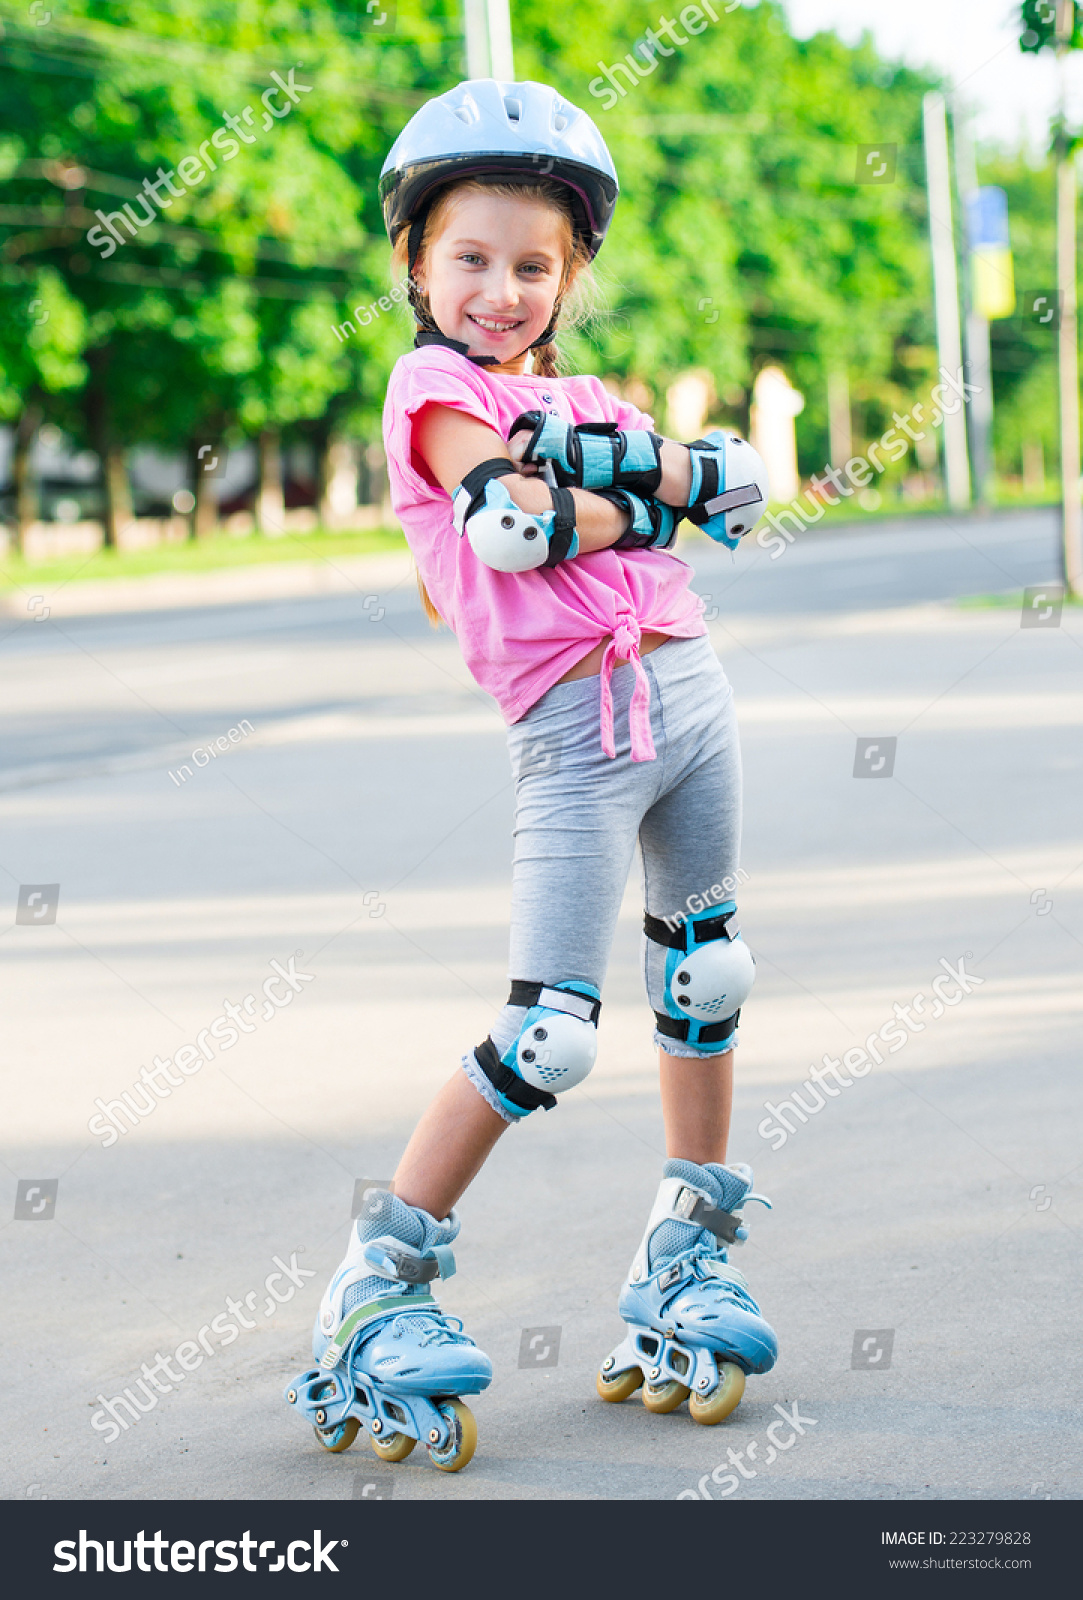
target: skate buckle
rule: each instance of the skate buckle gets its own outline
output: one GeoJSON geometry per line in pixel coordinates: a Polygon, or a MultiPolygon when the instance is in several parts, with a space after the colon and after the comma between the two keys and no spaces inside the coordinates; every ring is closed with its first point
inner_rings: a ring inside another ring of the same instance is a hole
{"type": "Polygon", "coordinates": [[[363,1252],[365,1261],[381,1276],[388,1279],[413,1285],[429,1283],[437,1277],[449,1278],[455,1271],[454,1255],[449,1246],[436,1246],[423,1253],[414,1247],[385,1236],[367,1242],[363,1252]]]}
{"type": "Polygon", "coordinates": [[[740,1216],[717,1208],[695,1190],[685,1186],[676,1196],[673,1207],[675,1215],[710,1232],[725,1243],[743,1242],[747,1235],[740,1216]]]}

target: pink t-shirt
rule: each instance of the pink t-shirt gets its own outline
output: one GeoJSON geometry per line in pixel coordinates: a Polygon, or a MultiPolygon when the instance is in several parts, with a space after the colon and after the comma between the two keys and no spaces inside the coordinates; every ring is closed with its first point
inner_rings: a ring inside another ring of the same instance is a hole
{"type": "Polygon", "coordinates": [[[427,403],[446,405],[485,422],[505,440],[512,423],[524,411],[543,408],[573,424],[606,421],[625,429],[652,428],[651,418],[611,395],[596,376],[548,378],[491,374],[445,346],[422,346],[399,359],[391,375],[382,417],[392,500],[430,598],[457,638],[466,664],[479,685],[495,698],[507,723],[514,723],[597,643],[610,639],[601,670],[602,747],[613,756],[611,673],[615,660],[631,660],[638,677],[631,710],[632,760],[654,759],[649,717],[649,683],[639,661],[638,648],[643,631],[691,638],[705,633],[702,600],[688,587],[693,570],[674,554],[654,549],[592,552],[547,568],[515,574],[498,572],[483,564],[453,526],[451,497],[431,479],[412,445],[413,421],[427,403]]]}

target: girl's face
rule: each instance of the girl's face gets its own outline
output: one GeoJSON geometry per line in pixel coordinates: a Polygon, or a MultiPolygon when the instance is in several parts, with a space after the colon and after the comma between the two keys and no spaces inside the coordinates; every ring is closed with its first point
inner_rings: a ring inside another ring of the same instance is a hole
{"type": "Polygon", "coordinates": [[[528,346],[546,330],[561,285],[567,236],[567,220],[545,202],[469,192],[454,199],[439,237],[432,242],[415,275],[420,288],[427,294],[433,318],[445,336],[467,343],[471,354],[497,358],[497,369],[519,374],[524,370],[528,346]]]}

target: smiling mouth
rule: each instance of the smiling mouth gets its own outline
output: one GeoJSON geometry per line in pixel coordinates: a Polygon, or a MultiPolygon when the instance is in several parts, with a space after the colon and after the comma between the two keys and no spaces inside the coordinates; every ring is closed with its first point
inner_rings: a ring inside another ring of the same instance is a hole
{"type": "Polygon", "coordinates": [[[480,317],[467,313],[468,320],[485,332],[493,336],[498,336],[512,332],[522,326],[525,319],[505,322],[480,317]]]}

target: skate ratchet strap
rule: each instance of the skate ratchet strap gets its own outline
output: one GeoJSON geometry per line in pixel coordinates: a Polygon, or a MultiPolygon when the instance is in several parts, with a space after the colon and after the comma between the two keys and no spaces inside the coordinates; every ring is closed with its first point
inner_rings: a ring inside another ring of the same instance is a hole
{"type": "Polygon", "coordinates": [[[646,913],[644,917],[644,933],[651,941],[689,954],[688,931],[691,930],[691,945],[703,943],[722,937],[732,940],[738,936],[740,930],[738,924],[729,925],[736,915],[736,911],[728,911],[717,917],[694,921],[690,918],[678,922],[677,927],[671,927],[666,920],[646,913]]]}
{"type": "Polygon", "coordinates": [[[387,1235],[367,1242],[363,1251],[364,1259],[380,1277],[413,1285],[431,1282],[435,1277],[450,1278],[456,1271],[454,1256],[450,1246],[433,1246],[424,1253],[387,1235]]]}
{"type": "Polygon", "coordinates": [[[318,1364],[327,1372],[335,1368],[344,1357],[354,1337],[365,1325],[389,1314],[399,1314],[419,1309],[426,1310],[437,1305],[432,1295],[426,1291],[406,1298],[400,1294],[366,1302],[349,1313],[329,1342],[318,1364]]]}
{"type": "Polygon", "coordinates": [[[541,567],[552,568],[567,558],[576,538],[576,503],[569,489],[549,484],[553,513],[553,529],[549,539],[549,555],[541,567]]]}
{"type": "Polygon", "coordinates": [[[479,1068],[500,1096],[518,1108],[525,1114],[539,1108],[552,1109],[556,1104],[556,1097],[527,1083],[502,1061],[490,1037],[474,1050],[474,1058],[479,1068]]]}
{"type": "Polygon", "coordinates": [[[512,980],[507,1004],[528,1009],[539,1005],[549,1010],[560,1012],[597,1025],[602,1001],[593,997],[580,995],[572,991],[550,988],[539,982],[512,980]]]}
{"type": "MultiPolygon", "coordinates": [[[[740,1010],[730,1018],[718,1023],[700,1024],[696,1042],[706,1044],[716,1044],[723,1043],[735,1033],[739,1022],[740,1010]]],[[[682,1042],[687,1042],[692,1027],[696,1026],[694,1020],[686,1017],[677,1019],[656,1011],[655,1015],[657,1031],[664,1036],[682,1042]]]]}
{"type": "Polygon", "coordinates": [[[715,1207],[696,1190],[685,1186],[678,1193],[674,1200],[672,1213],[673,1219],[689,1222],[707,1230],[726,1243],[734,1243],[747,1237],[741,1216],[715,1207]]]}

